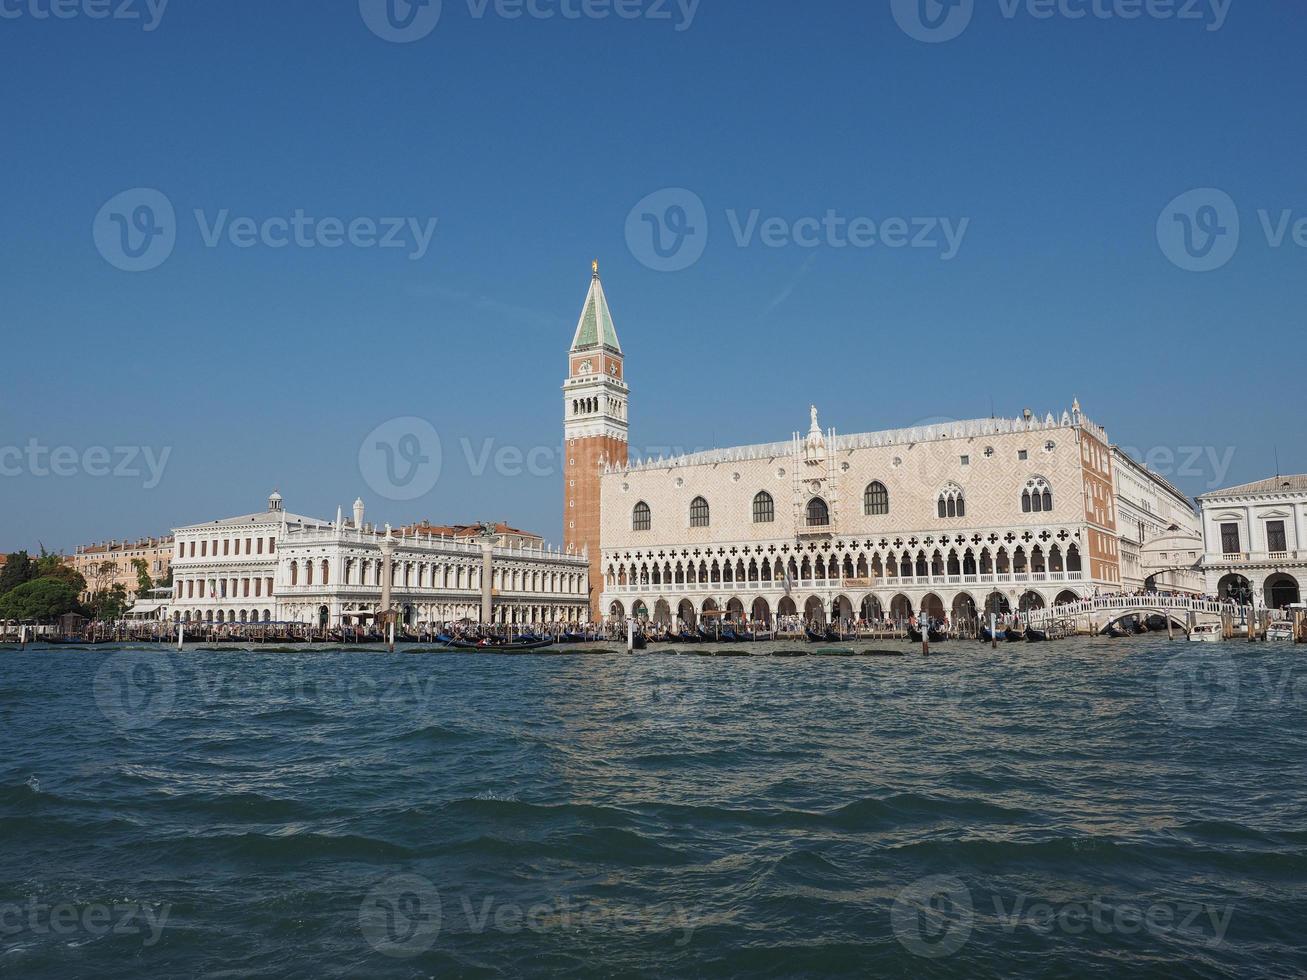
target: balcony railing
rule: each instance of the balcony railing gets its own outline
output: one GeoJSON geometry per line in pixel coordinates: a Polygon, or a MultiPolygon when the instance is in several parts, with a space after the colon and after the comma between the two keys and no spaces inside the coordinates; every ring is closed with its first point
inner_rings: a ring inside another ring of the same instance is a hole
{"type": "MultiPolygon", "coordinates": [[[[1046,571],[1034,572],[1028,570],[1020,572],[957,574],[934,574],[906,576],[880,577],[870,589],[862,579],[855,585],[843,578],[797,580],[792,583],[790,591],[821,590],[862,592],[964,585],[1013,585],[1039,583],[1070,583],[1084,581],[1084,571],[1046,571]]],[[[767,582],[754,580],[696,582],[690,583],[662,582],[607,583],[607,592],[630,591],[665,593],[724,591],[728,589],[777,591],[784,588],[783,581],[767,582]]]]}
{"type": "Polygon", "coordinates": [[[1307,550],[1281,550],[1277,551],[1245,552],[1235,552],[1212,554],[1206,555],[1206,563],[1211,564],[1244,563],[1280,563],[1294,561],[1307,561],[1307,550]]]}

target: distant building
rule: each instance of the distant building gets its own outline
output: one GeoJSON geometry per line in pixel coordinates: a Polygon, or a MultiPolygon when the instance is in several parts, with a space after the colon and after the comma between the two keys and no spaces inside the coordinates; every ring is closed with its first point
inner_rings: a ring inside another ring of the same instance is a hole
{"type": "MultiPolygon", "coordinates": [[[[425,520],[417,524],[408,525],[396,530],[401,535],[422,537],[431,536],[450,538],[463,541],[471,541],[479,538],[483,531],[482,524],[462,525],[434,525],[425,520]]],[[[541,549],[546,546],[543,537],[535,533],[516,529],[501,522],[494,525],[494,542],[497,546],[541,549]]]]}
{"type": "Polygon", "coordinates": [[[110,590],[115,585],[122,585],[130,595],[135,595],[139,587],[139,580],[134,561],[143,560],[153,583],[167,579],[173,553],[173,540],[171,535],[130,541],[111,541],[77,547],[74,553],[63,560],[84,577],[88,587],[80,598],[85,602],[92,593],[110,590]]]}
{"type": "MultiPolygon", "coordinates": [[[[296,622],[327,626],[366,624],[385,610],[386,573],[389,569],[389,606],[408,625],[480,618],[483,559],[479,525],[453,525],[443,528],[425,523],[400,529],[378,528],[365,522],[363,500],[355,500],[350,521],[339,511],[334,521],[286,513],[281,496],[274,492],[265,511],[176,529],[171,619],[188,622],[296,622]]],[[[585,558],[548,550],[538,536],[501,523],[492,527],[492,618],[497,622],[584,621],[588,616],[588,580],[585,558]]]]}
{"type": "Polygon", "coordinates": [[[1208,593],[1245,596],[1272,609],[1301,601],[1301,586],[1307,575],[1307,545],[1303,536],[1307,523],[1307,475],[1274,477],[1204,494],[1197,498],[1201,509],[1204,550],[1202,568],[1208,593]]]}
{"type": "Polygon", "coordinates": [[[1204,577],[1200,568],[1204,548],[1200,519],[1188,497],[1168,481],[1132,458],[1114,444],[1112,450],[1121,564],[1121,585],[1126,591],[1153,590],[1200,594],[1205,592],[1204,577]]]}

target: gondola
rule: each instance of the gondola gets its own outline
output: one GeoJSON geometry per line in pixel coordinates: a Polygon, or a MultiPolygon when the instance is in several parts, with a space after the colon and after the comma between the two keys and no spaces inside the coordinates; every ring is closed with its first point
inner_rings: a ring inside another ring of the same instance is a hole
{"type": "Polygon", "coordinates": [[[675,638],[675,642],[683,644],[693,644],[701,642],[700,638],[697,634],[693,634],[688,631],[682,630],[675,638]]]}
{"type": "Polygon", "coordinates": [[[1124,638],[1130,635],[1115,624],[1111,624],[1102,631],[1101,635],[1107,636],[1113,638],[1124,638]]]}
{"type": "Polygon", "coordinates": [[[809,627],[805,629],[806,638],[811,642],[816,642],[821,643],[828,642],[828,637],[823,633],[819,633],[809,627]]]}
{"type": "Polygon", "coordinates": [[[1025,638],[1024,632],[1019,629],[1013,629],[1009,628],[1005,632],[1006,641],[1011,642],[1022,642],[1025,638]]]}
{"type": "Polygon", "coordinates": [[[1028,642],[1043,642],[1048,640],[1048,634],[1044,631],[1038,630],[1028,626],[1025,631],[1025,640],[1028,642]]]}
{"type": "Polygon", "coordinates": [[[647,649],[648,643],[648,639],[642,631],[635,631],[631,637],[631,642],[633,650],[643,650],[647,649]]]}
{"type": "Polygon", "coordinates": [[[1005,641],[1006,637],[1005,631],[997,631],[997,635],[991,632],[989,628],[983,626],[979,628],[980,640],[982,642],[988,643],[996,639],[1000,642],[1005,641]]]}
{"type": "Polygon", "coordinates": [[[525,652],[544,648],[552,644],[552,639],[539,639],[528,642],[498,642],[488,639],[478,641],[466,641],[456,640],[447,644],[455,649],[480,652],[495,653],[514,653],[525,652]]]}

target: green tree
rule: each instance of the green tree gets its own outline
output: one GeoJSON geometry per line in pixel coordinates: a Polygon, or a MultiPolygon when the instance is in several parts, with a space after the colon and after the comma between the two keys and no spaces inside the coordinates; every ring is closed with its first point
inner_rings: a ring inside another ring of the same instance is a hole
{"type": "Polygon", "coordinates": [[[115,621],[123,618],[124,614],[131,604],[131,599],[125,587],[120,583],[115,583],[111,588],[97,592],[92,595],[90,603],[92,618],[102,621],[115,621]]]}
{"type": "Polygon", "coordinates": [[[0,618],[7,619],[47,621],[78,609],[77,592],[68,583],[50,578],[42,578],[22,583],[0,597],[0,618]]]}
{"type": "Polygon", "coordinates": [[[0,596],[4,595],[16,587],[32,580],[35,576],[33,564],[26,550],[8,554],[4,566],[0,570],[0,596]]]}
{"type": "Polygon", "coordinates": [[[132,562],[133,567],[136,572],[138,586],[136,592],[137,598],[147,598],[150,591],[153,587],[153,583],[149,574],[148,565],[147,561],[142,558],[134,558],[132,562]]]}
{"type": "Polygon", "coordinates": [[[35,574],[33,578],[49,578],[62,581],[73,587],[79,595],[87,590],[87,585],[84,577],[65,561],[61,555],[47,553],[43,550],[40,558],[34,561],[35,574]]]}

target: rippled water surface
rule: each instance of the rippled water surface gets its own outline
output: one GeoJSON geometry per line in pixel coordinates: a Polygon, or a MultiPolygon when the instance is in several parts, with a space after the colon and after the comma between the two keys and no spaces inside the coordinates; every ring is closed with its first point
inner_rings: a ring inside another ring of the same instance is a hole
{"type": "Polygon", "coordinates": [[[358,653],[172,653],[138,650],[0,652],[0,973],[27,976],[906,976],[1301,976],[1307,969],[1307,669],[1292,647],[1190,644],[1149,638],[1004,647],[946,644],[929,658],[732,658],[596,655],[516,657],[358,653]]]}

